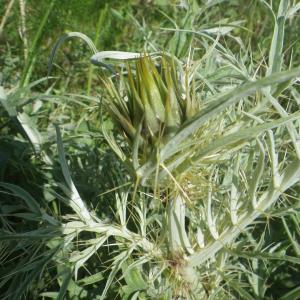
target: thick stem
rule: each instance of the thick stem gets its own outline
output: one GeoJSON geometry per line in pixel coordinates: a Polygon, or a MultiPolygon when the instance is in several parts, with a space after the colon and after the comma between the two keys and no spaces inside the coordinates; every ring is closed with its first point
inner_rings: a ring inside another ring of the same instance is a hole
{"type": "Polygon", "coordinates": [[[168,232],[170,246],[170,250],[172,254],[180,252],[183,250],[180,230],[184,229],[185,227],[185,204],[181,196],[177,195],[178,196],[171,196],[168,206],[167,216],[168,232]]]}
{"type": "Polygon", "coordinates": [[[176,192],[174,195],[170,197],[170,200],[168,205],[167,214],[168,234],[170,246],[170,250],[171,254],[185,253],[193,254],[193,250],[188,238],[188,235],[185,228],[185,218],[186,206],[182,196],[176,192]]]}
{"type": "Polygon", "coordinates": [[[175,196],[171,196],[167,211],[168,215],[167,216],[168,232],[170,247],[171,256],[175,257],[175,258],[178,263],[177,270],[184,282],[188,283],[189,285],[194,283],[197,281],[197,277],[196,270],[192,267],[189,266],[186,260],[187,257],[185,253],[193,254],[193,250],[188,238],[188,235],[185,228],[185,219],[186,207],[185,202],[180,194],[175,194],[174,192],[175,196]]]}

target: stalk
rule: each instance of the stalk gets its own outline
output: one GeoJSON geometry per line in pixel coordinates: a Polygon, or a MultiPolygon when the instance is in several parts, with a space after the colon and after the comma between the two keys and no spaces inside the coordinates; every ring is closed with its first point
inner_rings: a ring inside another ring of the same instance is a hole
{"type": "Polygon", "coordinates": [[[20,16],[20,28],[21,38],[23,42],[24,48],[24,56],[25,62],[27,61],[28,57],[28,43],[26,25],[26,4],[24,0],[19,0],[20,16]]]}
{"type": "Polygon", "coordinates": [[[4,27],[8,18],[12,8],[15,1],[16,0],[11,0],[8,4],[6,8],[5,13],[1,21],[0,26],[0,36],[2,35],[4,27]]]}
{"type": "MultiPolygon", "coordinates": [[[[101,10],[97,24],[96,29],[95,38],[93,42],[97,49],[99,48],[99,37],[101,29],[103,26],[105,22],[105,18],[107,14],[108,9],[106,8],[108,7],[107,4],[106,4],[103,10],[101,10]]],[[[89,67],[88,73],[87,90],[87,94],[89,97],[91,90],[93,75],[93,67],[92,63],[89,67]]]]}
{"type": "Polygon", "coordinates": [[[33,65],[35,64],[36,51],[38,44],[39,41],[42,35],[44,29],[48,20],[48,18],[51,12],[54,7],[56,0],[52,0],[49,5],[48,8],[45,13],[38,28],[28,52],[28,59],[25,64],[20,84],[21,87],[26,86],[30,80],[31,74],[33,69],[33,65]]]}
{"type": "Polygon", "coordinates": [[[193,254],[193,250],[188,238],[188,235],[185,228],[185,220],[186,206],[185,202],[180,194],[174,193],[170,198],[167,210],[167,227],[168,233],[169,249],[172,259],[177,262],[176,270],[184,282],[190,285],[191,284],[197,282],[197,272],[193,267],[189,266],[187,262],[185,253],[193,254]]]}
{"type": "Polygon", "coordinates": [[[185,230],[185,204],[181,196],[179,195],[173,195],[175,196],[171,196],[168,206],[167,213],[168,233],[169,237],[170,249],[171,253],[173,254],[181,252],[183,248],[182,245],[183,245],[182,240],[182,233],[183,231],[186,235],[185,230]]]}

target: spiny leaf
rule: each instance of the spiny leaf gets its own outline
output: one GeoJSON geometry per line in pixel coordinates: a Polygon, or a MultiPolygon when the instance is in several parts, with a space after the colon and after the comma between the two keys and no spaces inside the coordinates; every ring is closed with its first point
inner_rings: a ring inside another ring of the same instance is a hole
{"type": "MultiPolygon", "coordinates": [[[[277,73],[254,82],[249,82],[228,92],[227,93],[215,96],[209,101],[210,104],[205,108],[204,108],[190,120],[187,121],[180,129],[162,148],[160,154],[160,161],[163,162],[179,151],[182,146],[180,146],[190,135],[194,133],[206,122],[210,120],[219,113],[223,111],[228,107],[238,102],[243,97],[249,96],[256,91],[272,84],[282,82],[296,77],[300,75],[300,68],[295,68],[295,69],[283,72],[277,73]]],[[[151,158],[137,171],[139,175],[143,179],[142,183],[145,183],[145,181],[156,168],[156,157],[151,158]]]]}

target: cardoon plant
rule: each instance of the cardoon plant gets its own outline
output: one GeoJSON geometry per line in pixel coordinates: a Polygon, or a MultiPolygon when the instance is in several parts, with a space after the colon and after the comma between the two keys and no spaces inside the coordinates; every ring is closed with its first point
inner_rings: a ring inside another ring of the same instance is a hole
{"type": "MultiPolygon", "coordinates": [[[[108,142],[123,161],[133,175],[138,185],[150,187],[154,200],[163,203],[159,209],[162,216],[162,223],[158,240],[162,257],[151,257],[157,261],[162,260],[162,266],[166,271],[168,282],[164,288],[170,287],[170,295],[198,299],[214,292],[224,279],[229,280],[228,284],[240,294],[245,293],[231,274],[230,267],[231,253],[243,251],[245,241],[237,239],[240,234],[246,232],[255,224],[255,220],[273,206],[283,191],[294,185],[299,179],[298,133],[295,127],[299,119],[299,112],[287,113],[274,97],[274,92],[280,90],[280,83],[285,83],[298,74],[299,70],[276,73],[255,81],[240,70],[230,69],[221,79],[225,81],[234,78],[230,84],[232,90],[218,93],[213,85],[216,82],[203,79],[199,72],[200,64],[190,60],[183,64],[163,53],[159,59],[153,60],[150,54],[144,53],[135,57],[134,63],[127,62],[126,66],[116,69],[113,75],[102,73],[100,77],[104,89],[101,95],[104,107],[114,121],[118,135],[121,139],[120,145],[111,134],[105,133],[108,142]],[[281,156],[277,139],[279,134],[296,150],[291,157],[281,156]],[[280,119],[270,108],[271,104],[281,115],[280,119]]],[[[100,53],[93,56],[92,61],[96,62],[98,57],[117,57],[117,53],[100,53]]],[[[120,53],[118,58],[132,58],[132,54],[120,53]]],[[[155,209],[147,214],[155,213],[155,209]]],[[[221,49],[218,55],[222,55],[221,49]]]]}
{"type": "MultiPolygon", "coordinates": [[[[12,281],[5,298],[17,299],[36,276],[34,271],[49,268],[49,274],[54,274],[59,290],[55,292],[46,290],[40,296],[61,299],[66,295],[74,299],[107,299],[111,288],[123,299],[271,299],[267,294],[269,273],[275,272],[278,265],[271,262],[275,260],[299,265],[300,246],[287,220],[288,213],[295,225],[299,219],[300,141],[299,132],[300,121],[298,84],[300,69],[287,66],[283,49],[285,22],[299,9],[299,5],[291,6],[289,1],[282,0],[274,17],[274,31],[267,57],[253,58],[252,51],[240,42],[241,50],[235,55],[222,40],[221,35],[231,31],[227,28],[210,28],[198,31],[185,29],[185,33],[193,34],[201,48],[193,50],[190,43],[187,56],[179,58],[166,50],[153,52],[145,50],[139,53],[112,51],[99,52],[88,37],[80,33],[70,33],[59,39],[51,54],[50,65],[58,48],[64,40],[77,36],[86,41],[94,54],[90,60],[97,66],[98,83],[94,87],[99,99],[91,98],[95,109],[102,112],[101,132],[114,154],[115,168],[100,170],[114,179],[115,186],[103,195],[112,194],[112,214],[106,217],[105,207],[92,209],[89,199],[83,200],[72,179],[60,128],[63,124],[55,125],[58,156],[65,182],[59,182],[50,190],[53,198],[72,209],[73,214],[52,213],[41,209],[39,202],[22,189],[11,184],[0,183],[0,188],[22,199],[30,212],[22,216],[40,225],[38,229],[20,234],[10,231],[9,225],[1,235],[2,239],[22,239],[17,248],[30,251],[30,239],[43,240],[43,256],[35,254],[18,269],[11,268],[0,287],[5,287],[8,281],[12,281]],[[270,242],[270,224],[275,217],[280,217],[292,246],[285,247],[280,241],[270,242]],[[18,288],[13,274],[20,274],[25,280],[22,288],[18,288]]],[[[0,100],[10,115],[18,120],[47,167],[52,168],[55,163],[45,152],[38,132],[13,105],[17,93],[6,94],[0,89],[0,100]]],[[[292,299],[299,296],[299,288],[295,288],[281,299],[292,299]]]]}
{"type": "MultiPolygon", "coordinates": [[[[205,51],[203,58],[194,59],[191,51],[187,60],[179,60],[167,52],[137,53],[110,51],[95,53],[91,61],[99,66],[100,102],[103,109],[112,118],[114,125],[113,131],[102,126],[103,133],[108,143],[127,168],[132,180],[132,189],[118,197],[116,205],[120,225],[99,225],[100,219],[88,224],[88,229],[81,229],[100,233],[99,242],[76,260],[75,271],[84,264],[103,244],[107,236],[115,236],[120,246],[118,255],[113,258],[112,270],[106,282],[102,297],[106,295],[109,287],[121,269],[126,284],[121,291],[125,298],[131,297],[172,299],[176,298],[201,299],[213,297],[220,299],[242,296],[252,299],[251,294],[264,294],[254,285],[255,273],[240,272],[247,267],[238,261],[238,257],[253,258],[257,256],[275,258],[274,250],[264,250],[255,232],[259,218],[271,215],[277,202],[287,205],[282,195],[300,180],[300,158],[298,129],[300,113],[292,102],[287,105],[282,104],[281,98],[296,82],[300,72],[299,68],[282,71],[282,44],[284,23],[279,22],[275,27],[266,73],[245,66],[246,61],[242,56],[237,58],[217,40],[206,37],[212,44],[204,43],[205,51]],[[127,230],[127,224],[134,224],[136,233],[127,230]],[[247,285],[253,285],[254,293],[248,293],[247,285]]],[[[64,38],[79,36],[88,42],[94,52],[95,48],[86,36],[72,32],[64,38]]],[[[286,8],[283,0],[277,15],[284,15],[286,8]]]]}

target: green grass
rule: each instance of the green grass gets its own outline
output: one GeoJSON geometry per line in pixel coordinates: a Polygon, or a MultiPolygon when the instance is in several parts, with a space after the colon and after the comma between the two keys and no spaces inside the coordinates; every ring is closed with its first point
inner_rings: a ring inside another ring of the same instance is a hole
{"type": "Polygon", "coordinates": [[[4,26],[0,36],[0,109],[0,264],[0,299],[283,299],[299,299],[300,250],[299,237],[300,152],[299,137],[300,131],[299,94],[300,64],[298,30],[300,5],[295,1],[251,1],[242,7],[238,1],[185,1],[177,2],[151,1],[60,1],[41,2],[29,1],[5,1],[0,10],[4,26]],[[25,3],[25,15],[20,12],[19,5],[25,3]],[[23,39],[19,38],[18,31],[23,32],[23,39]]]}

